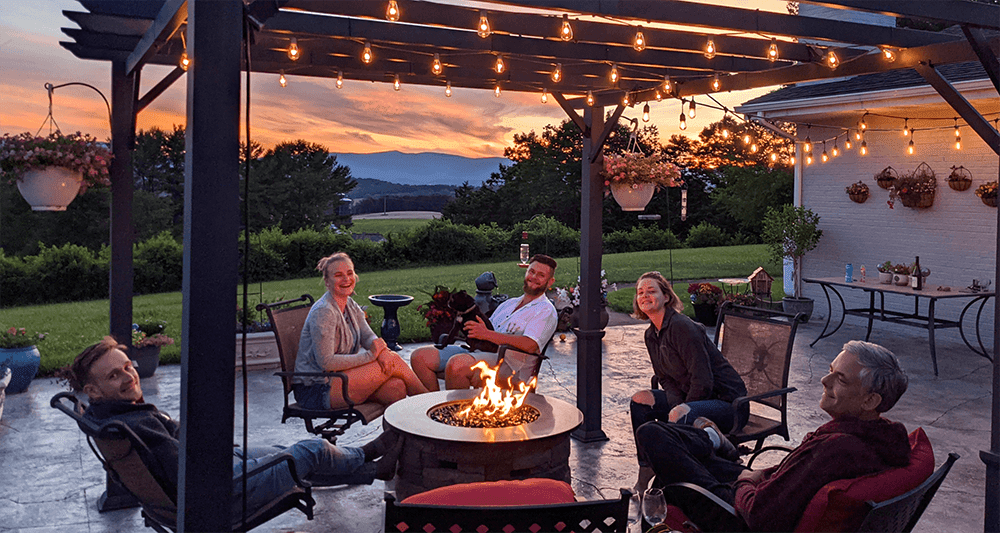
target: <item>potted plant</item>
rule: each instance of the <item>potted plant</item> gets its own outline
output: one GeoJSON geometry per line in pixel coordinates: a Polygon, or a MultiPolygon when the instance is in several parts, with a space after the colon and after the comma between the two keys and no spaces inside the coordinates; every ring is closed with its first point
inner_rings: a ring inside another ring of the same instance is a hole
{"type": "Polygon", "coordinates": [[[696,283],[689,284],[687,290],[690,296],[695,315],[695,319],[706,326],[715,327],[718,313],[718,306],[724,299],[723,290],[719,287],[710,283],[696,283]]]}
{"type": "Polygon", "coordinates": [[[975,193],[982,201],[986,205],[992,207],[997,207],[997,193],[998,181],[990,181],[981,185],[976,189],[975,193]]]}
{"type": "Polygon", "coordinates": [[[847,187],[846,186],[846,191],[852,201],[859,203],[864,203],[869,197],[869,187],[860,180],[859,181],[847,187]]]}
{"type": "Polygon", "coordinates": [[[455,320],[457,313],[447,305],[452,294],[459,290],[437,285],[432,293],[428,293],[431,297],[431,301],[418,305],[417,310],[425,317],[426,325],[430,328],[431,334],[431,339],[436,343],[441,335],[450,332],[455,320]]]}
{"type": "Polygon", "coordinates": [[[972,173],[962,166],[951,166],[952,171],[945,180],[951,189],[958,191],[964,191],[970,188],[972,181],[972,173]]]}
{"type": "Polygon", "coordinates": [[[802,280],[801,263],[803,255],[817,246],[823,232],[818,227],[820,216],[807,208],[787,205],[779,209],[769,208],[764,221],[763,237],[775,259],[789,258],[793,263],[793,280],[794,296],[786,296],[782,303],[785,312],[795,314],[800,312],[805,314],[807,321],[811,314],[814,302],[811,298],[802,297],[802,280]]]}
{"type": "Polygon", "coordinates": [[[908,173],[896,179],[890,190],[890,197],[887,204],[892,209],[897,198],[901,201],[904,207],[915,208],[930,208],[933,204],[937,183],[933,170],[925,163],[921,163],[912,173],[908,173]]]}
{"type": "Polygon", "coordinates": [[[906,264],[897,264],[893,266],[893,283],[898,286],[908,286],[910,269],[906,264]]]}
{"type": "Polygon", "coordinates": [[[37,348],[37,344],[45,339],[47,333],[34,332],[30,333],[24,328],[11,327],[5,331],[0,331],[0,363],[9,367],[11,374],[10,382],[6,387],[6,393],[15,394],[26,390],[37,373],[40,365],[40,354],[37,348]]]}
{"type": "Polygon", "coordinates": [[[111,154],[108,148],[89,135],[79,133],[64,135],[58,131],[46,137],[36,137],[27,132],[12,136],[6,133],[0,140],[0,169],[9,180],[16,183],[23,197],[37,211],[64,211],[70,202],[90,186],[110,186],[109,169],[111,154]]]}
{"type": "Polygon", "coordinates": [[[895,170],[890,165],[874,176],[874,178],[879,187],[885,189],[890,189],[895,182],[898,176],[895,170]]]}
{"type": "Polygon", "coordinates": [[[893,267],[892,262],[887,260],[883,263],[876,266],[879,273],[879,283],[884,284],[891,284],[893,280],[893,267]]]}
{"type": "Polygon", "coordinates": [[[131,349],[129,354],[140,378],[147,378],[153,375],[158,367],[160,353],[162,346],[173,344],[175,340],[163,334],[167,323],[161,320],[147,319],[133,324],[131,349]]]}
{"type": "Polygon", "coordinates": [[[624,211],[642,211],[658,187],[676,187],[682,184],[680,172],[677,166],[667,161],[665,154],[652,154],[648,156],[638,152],[629,152],[618,155],[609,155],[604,157],[604,183],[624,211]]]}
{"type": "MultiPolygon", "coordinates": [[[[565,295],[572,304],[572,313],[570,317],[570,325],[574,328],[578,327],[579,313],[579,308],[581,301],[581,279],[579,276],[576,284],[560,290],[565,291],[565,295]]],[[[617,291],[617,284],[610,284],[606,276],[606,271],[601,269],[601,310],[600,315],[601,329],[605,328],[609,322],[610,316],[607,310],[607,298],[609,291],[617,291]]]]}

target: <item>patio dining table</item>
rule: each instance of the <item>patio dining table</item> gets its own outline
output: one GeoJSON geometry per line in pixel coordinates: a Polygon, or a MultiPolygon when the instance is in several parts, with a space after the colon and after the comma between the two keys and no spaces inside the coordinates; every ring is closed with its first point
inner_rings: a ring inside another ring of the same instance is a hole
{"type": "Polygon", "coordinates": [[[984,308],[989,299],[997,294],[993,291],[973,291],[965,289],[940,290],[936,287],[927,287],[919,291],[907,286],[883,284],[873,280],[847,282],[843,277],[803,278],[803,282],[819,284],[826,296],[828,311],[823,330],[810,346],[822,339],[833,335],[841,326],[848,315],[868,318],[865,340],[869,340],[874,320],[927,329],[934,374],[938,375],[935,342],[935,329],[957,328],[965,344],[975,353],[992,361],[992,356],[982,342],[980,322],[984,308]],[[936,301],[944,299],[969,299],[956,319],[947,319],[935,316],[936,301]],[[861,290],[870,294],[868,307],[847,308],[838,288],[844,288],[861,290]],[[885,294],[894,294],[914,297],[913,311],[909,312],[896,309],[886,309],[885,294]],[[975,333],[976,347],[971,343],[963,328],[965,316],[976,304],[975,333]],[[833,295],[840,302],[841,312],[840,320],[834,328],[828,331],[832,319],[833,295]],[[928,299],[927,314],[920,314],[920,298],[928,299]],[[879,297],[878,308],[875,301],[876,293],[879,297]]]}

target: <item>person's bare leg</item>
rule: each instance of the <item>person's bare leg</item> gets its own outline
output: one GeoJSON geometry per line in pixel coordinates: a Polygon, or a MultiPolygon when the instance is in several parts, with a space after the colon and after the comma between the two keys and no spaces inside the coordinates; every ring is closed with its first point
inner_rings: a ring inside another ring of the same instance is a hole
{"type": "Polygon", "coordinates": [[[458,354],[450,358],[446,366],[446,376],[445,380],[446,388],[450,390],[461,389],[467,389],[471,387],[474,373],[471,367],[477,362],[470,354],[458,354]]]}
{"type": "MultiPolygon", "coordinates": [[[[366,401],[393,376],[385,373],[377,361],[358,366],[341,372],[348,376],[348,393],[352,401],[356,403],[362,403],[366,401]]],[[[330,404],[333,409],[348,406],[342,395],[342,384],[340,379],[330,378],[330,404]]]]}
{"type": "Polygon", "coordinates": [[[387,406],[406,397],[406,386],[402,379],[393,376],[374,392],[370,398],[372,400],[383,405],[387,406]]]}
{"type": "Polygon", "coordinates": [[[410,363],[414,373],[428,391],[438,391],[440,388],[437,376],[436,371],[440,356],[437,349],[429,346],[416,349],[411,356],[410,363]]]}
{"type": "Polygon", "coordinates": [[[399,355],[394,352],[390,360],[390,371],[391,375],[403,381],[406,387],[406,394],[410,396],[429,392],[429,390],[413,371],[399,355]]]}

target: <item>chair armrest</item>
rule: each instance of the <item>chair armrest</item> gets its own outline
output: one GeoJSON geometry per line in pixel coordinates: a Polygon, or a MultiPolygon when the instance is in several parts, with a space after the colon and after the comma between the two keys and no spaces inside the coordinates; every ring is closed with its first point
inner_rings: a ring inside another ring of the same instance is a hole
{"type": "MultiPolygon", "coordinates": [[[[528,353],[520,350],[514,346],[509,344],[502,344],[498,346],[497,354],[503,354],[507,350],[515,351],[524,353],[528,353]]],[[[543,360],[549,359],[549,357],[543,353],[536,353],[531,354],[543,360]]]]}
{"type": "Polygon", "coordinates": [[[689,483],[675,483],[663,486],[663,492],[667,503],[679,507],[689,519],[693,522],[703,531],[715,531],[738,532],[747,531],[747,525],[732,506],[711,492],[697,485],[689,483]]]}
{"type": "Polygon", "coordinates": [[[733,400],[732,404],[734,408],[751,401],[758,401],[765,398],[768,398],[782,395],[797,391],[797,388],[793,387],[784,387],[786,388],[777,389],[764,393],[756,395],[739,397],[733,400]]]}
{"type": "Polygon", "coordinates": [[[275,372],[274,375],[288,378],[297,377],[327,377],[340,379],[343,397],[347,403],[349,408],[354,408],[357,402],[352,401],[349,395],[348,388],[349,377],[345,374],[341,372],[335,372],[331,371],[325,372],[292,372],[283,371],[279,372],[275,372]]]}
{"type": "Polygon", "coordinates": [[[311,487],[310,483],[302,479],[298,476],[293,456],[285,451],[272,455],[268,460],[258,464],[251,470],[247,471],[247,480],[266,471],[271,468],[283,462],[287,462],[288,466],[289,472],[295,484],[304,489],[311,487]]]}
{"type": "Polygon", "coordinates": [[[656,375],[654,374],[650,379],[650,389],[652,390],[656,390],[660,388],[660,383],[656,375]]]}

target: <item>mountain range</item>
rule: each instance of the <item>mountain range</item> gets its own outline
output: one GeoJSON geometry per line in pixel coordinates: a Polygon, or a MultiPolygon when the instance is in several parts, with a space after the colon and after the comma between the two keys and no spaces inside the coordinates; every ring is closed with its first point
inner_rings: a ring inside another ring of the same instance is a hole
{"type": "Polygon", "coordinates": [[[440,185],[459,186],[466,182],[478,187],[494,172],[498,172],[500,164],[511,165],[511,161],[503,157],[483,158],[470,158],[453,155],[427,152],[411,154],[392,151],[368,154],[356,154],[348,153],[336,154],[338,164],[349,166],[353,179],[371,179],[403,185],[440,185]]]}

